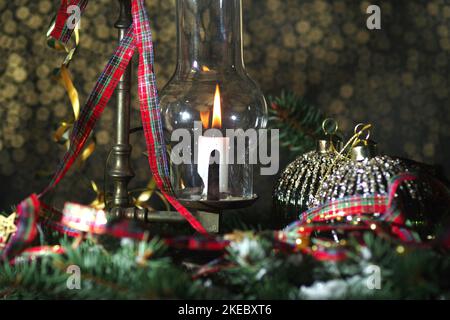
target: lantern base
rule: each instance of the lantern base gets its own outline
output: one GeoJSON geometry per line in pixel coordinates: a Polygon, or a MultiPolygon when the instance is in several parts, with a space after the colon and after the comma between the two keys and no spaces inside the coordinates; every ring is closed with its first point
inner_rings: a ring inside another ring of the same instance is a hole
{"type": "MultiPolygon", "coordinates": [[[[177,211],[151,211],[134,207],[124,208],[117,207],[111,209],[109,213],[113,216],[118,217],[125,217],[131,219],[136,219],[148,223],[187,223],[187,220],[182,217],[177,211]]],[[[220,229],[220,212],[208,212],[200,210],[194,210],[192,213],[195,218],[203,225],[207,232],[212,233],[219,233],[220,229]]]]}
{"type": "MultiPolygon", "coordinates": [[[[221,218],[225,210],[245,208],[253,204],[258,198],[256,194],[251,198],[236,198],[224,200],[179,201],[190,210],[193,215],[203,226],[208,233],[220,233],[221,229],[221,218]]],[[[109,212],[112,216],[119,217],[125,217],[131,219],[137,219],[146,223],[187,223],[187,220],[182,217],[177,211],[150,211],[146,209],[141,209],[134,207],[126,208],[114,207],[109,212]]]]}
{"type": "Polygon", "coordinates": [[[225,210],[236,209],[244,208],[252,205],[258,198],[258,197],[255,193],[252,198],[240,198],[238,197],[220,200],[189,200],[179,199],[180,202],[186,207],[190,209],[198,210],[202,210],[212,212],[220,213],[225,210]]]}

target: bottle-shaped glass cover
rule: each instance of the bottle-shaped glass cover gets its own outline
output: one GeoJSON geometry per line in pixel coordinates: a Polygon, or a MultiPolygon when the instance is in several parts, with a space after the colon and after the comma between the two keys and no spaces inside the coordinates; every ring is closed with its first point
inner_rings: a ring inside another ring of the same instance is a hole
{"type": "Polygon", "coordinates": [[[267,106],[264,96],[255,82],[250,78],[245,69],[243,59],[242,28],[242,0],[177,0],[177,65],[174,75],[161,92],[161,106],[166,138],[171,160],[171,180],[177,197],[186,200],[221,200],[253,197],[252,164],[248,163],[249,143],[247,138],[244,150],[237,148],[236,139],[227,139],[227,129],[258,129],[266,127],[267,117],[267,106]],[[191,161],[173,161],[174,150],[181,141],[180,135],[184,135],[187,131],[190,135],[190,148],[178,152],[178,158],[191,159],[191,161]],[[216,129],[223,137],[208,138],[205,133],[210,128],[216,129]],[[229,150],[234,147],[234,158],[225,163],[229,150]],[[239,155],[246,159],[245,163],[237,163],[239,155]],[[216,166],[209,164],[210,157],[218,162],[216,166]]]}

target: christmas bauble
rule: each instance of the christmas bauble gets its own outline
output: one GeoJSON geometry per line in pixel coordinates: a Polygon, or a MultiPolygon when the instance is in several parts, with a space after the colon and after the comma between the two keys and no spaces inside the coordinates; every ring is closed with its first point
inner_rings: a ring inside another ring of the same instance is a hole
{"type": "Polygon", "coordinates": [[[317,149],[302,155],[288,165],[279,178],[274,188],[273,194],[275,217],[274,222],[278,227],[282,227],[291,222],[298,219],[298,214],[308,209],[308,203],[315,195],[319,187],[321,180],[332,164],[343,160],[336,158],[337,154],[336,149],[340,148],[342,144],[340,139],[322,139],[317,141],[317,149]]]}
{"type": "MultiPolygon", "coordinates": [[[[402,159],[383,155],[376,155],[376,144],[370,143],[369,144],[356,146],[351,149],[351,160],[334,167],[331,173],[325,178],[314,199],[307,205],[315,206],[347,196],[357,195],[368,196],[376,194],[381,195],[387,195],[389,191],[389,183],[392,178],[400,173],[421,171],[419,167],[414,165],[410,162],[402,159]]],[[[426,181],[418,180],[404,181],[397,191],[396,196],[408,214],[408,219],[419,224],[423,224],[426,219],[426,200],[432,196],[430,186],[426,181]]]]}
{"type": "MultiPolygon", "coordinates": [[[[338,166],[334,166],[331,173],[324,182],[315,198],[315,205],[317,205],[351,195],[369,195],[378,194],[385,195],[388,191],[388,185],[391,178],[401,173],[406,172],[416,171],[417,168],[412,167],[401,159],[391,157],[384,155],[375,155],[376,145],[369,146],[358,146],[352,149],[351,156],[352,160],[338,166]]],[[[406,181],[401,188],[403,193],[413,199],[421,199],[423,193],[415,181],[406,181]]]]}

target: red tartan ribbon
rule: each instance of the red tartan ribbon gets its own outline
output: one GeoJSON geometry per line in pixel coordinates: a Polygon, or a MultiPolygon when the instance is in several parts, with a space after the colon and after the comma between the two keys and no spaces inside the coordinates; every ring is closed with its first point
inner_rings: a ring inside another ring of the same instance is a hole
{"type": "Polygon", "coordinates": [[[37,224],[38,216],[40,209],[40,203],[36,195],[33,195],[21,202],[17,208],[18,218],[17,224],[17,229],[15,233],[8,242],[5,248],[2,253],[2,258],[7,258],[18,254],[19,253],[34,240],[37,234],[37,224]]]}
{"type": "MultiPolygon", "coordinates": [[[[32,260],[39,257],[52,254],[64,254],[62,246],[42,246],[30,247],[36,237],[38,228],[53,230],[71,237],[82,237],[86,234],[105,235],[117,238],[128,238],[140,241],[148,240],[148,233],[140,221],[129,219],[113,219],[108,222],[105,211],[73,203],[66,203],[62,213],[41,202],[34,195],[21,203],[18,209],[21,213],[16,234],[11,238],[2,254],[1,259],[8,260],[13,264],[19,262],[32,260]]],[[[179,249],[202,251],[222,251],[228,246],[229,241],[219,238],[206,237],[201,234],[197,236],[185,236],[161,239],[169,246],[179,249]]]]}
{"type": "MultiPolygon", "coordinates": [[[[65,154],[48,186],[38,195],[33,195],[20,204],[17,211],[20,220],[30,214],[29,210],[36,209],[33,213],[37,217],[39,205],[29,206],[30,201],[35,203],[57,185],[71,167],[83,149],[90,134],[95,126],[133,55],[137,47],[139,55],[138,80],[138,90],[142,120],[149,157],[149,164],[158,187],[173,206],[191,225],[195,230],[202,234],[208,233],[197,219],[174,197],[169,177],[169,166],[163,133],[161,116],[155,74],[153,69],[154,61],[153,46],[149,20],[145,9],[144,0],[132,0],[132,24],[119,44],[96,83],[92,92],[82,110],[78,119],[75,123],[70,138],[70,148],[65,154]]],[[[67,43],[73,30],[66,26],[68,16],[67,9],[68,5],[77,5],[82,13],[87,4],[88,0],[62,0],[55,24],[50,36],[59,41],[67,43]]],[[[12,249],[8,245],[3,253],[9,255],[12,249]]]]}
{"type": "Polygon", "coordinates": [[[392,178],[389,184],[387,195],[351,196],[328,202],[300,214],[300,220],[294,222],[281,231],[276,233],[276,238],[281,242],[290,244],[293,248],[298,247],[300,251],[310,254],[320,260],[331,260],[338,261],[347,258],[348,249],[333,240],[314,238],[314,233],[336,231],[346,232],[370,230],[380,235],[398,240],[402,243],[422,247],[429,247],[435,245],[450,249],[449,232],[437,240],[424,243],[415,231],[407,226],[407,215],[403,210],[401,201],[395,197],[402,182],[420,179],[428,182],[435,192],[450,204],[450,194],[448,188],[432,177],[419,176],[409,173],[404,173],[392,178]],[[330,221],[338,221],[338,223],[330,223],[330,221]],[[355,220],[359,222],[355,225],[355,220]],[[304,245],[306,241],[308,245],[304,245]]]}
{"type": "MultiPolygon", "coordinates": [[[[38,201],[36,196],[29,197],[30,201],[25,201],[21,204],[23,213],[19,222],[18,229],[13,239],[8,243],[9,249],[4,251],[3,258],[13,264],[23,261],[28,261],[43,256],[51,254],[64,254],[64,249],[60,246],[45,246],[29,247],[35,238],[38,230],[38,225],[43,228],[47,228],[72,237],[83,237],[84,234],[105,235],[111,236],[117,238],[128,238],[140,241],[145,241],[148,237],[148,233],[145,228],[139,221],[128,219],[113,219],[108,222],[105,211],[73,203],[66,203],[62,213],[38,201]],[[34,213],[39,212],[39,217],[34,213]]],[[[229,241],[219,238],[206,237],[202,235],[197,236],[185,236],[161,239],[169,246],[179,249],[207,251],[222,251],[228,246],[229,241]]]]}
{"type": "Polygon", "coordinates": [[[394,205],[394,199],[400,185],[406,181],[417,180],[417,176],[409,173],[406,173],[393,177],[388,188],[390,194],[386,195],[379,195],[361,196],[357,195],[342,198],[338,200],[328,202],[323,205],[316,207],[305,212],[300,215],[300,223],[321,222],[337,219],[346,221],[347,217],[352,221],[354,216],[361,220],[372,222],[375,220],[383,221],[391,224],[393,233],[397,235],[400,239],[406,242],[412,242],[417,241],[417,236],[406,228],[404,228],[406,219],[404,214],[401,210],[398,205],[394,205]],[[377,215],[380,217],[373,217],[377,215]]]}
{"type": "MultiPolygon", "coordinates": [[[[401,206],[394,201],[395,192],[402,181],[416,179],[416,176],[407,173],[393,178],[389,188],[389,196],[372,195],[368,197],[354,196],[333,201],[303,213],[301,220],[294,222],[283,230],[273,232],[274,249],[290,252],[299,251],[312,256],[317,260],[338,261],[346,259],[350,249],[339,242],[330,239],[317,237],[317,232],[343,232],[373,231],[376,235],[397,239],[401,244],[423,247],[439,246],[445,248],[450,248],[450,232],[435,240],[424,243],[418,238],[414,236],[414,230],[410,229],[403,223],[398,222],[407,220],[392,218],[404,214],[398,210],[401,206]],[[337,223],[325,223],[330,219],[336,219],[336,217],[345,217],[360,218],[360,222],[355,225],[343,218],[337,223]],[[380,213],[376,217],[369,213],[380,213]]],[[[139,222],[127,219],[107,221],[104,211],[80,205],[67,203],[62,213],[55,210],[38,201],[36,197],[31,197],[28,201],[24,201],[20,206],[21,213],[17,232],[14,237],[13,241],[9,242],[10,249],[8,258],[13,257],[31,243],[36,234],[38,219],[36,213],[40,209],[39,222],[42,227],[47,227],[73,237],[88,233],[107,235],[119,238],[130,238],[138,240],[145,240],[148,236],[144,228],[140,226],[139,222]]],[[[225,251],[231,241],[227,236],[214,238],[199,236],[187,236],[163,239],[167,245],[179,249],[194,250],[225,251]]],[[[58,246],[28,248],[24,253],[24,258],[29,260],[47,254],[60,254],[64,251],[58,246]]],[[[444,199],[449,200],[449,193],[447,188],[435,181],[442,193],[444,199]]]]}

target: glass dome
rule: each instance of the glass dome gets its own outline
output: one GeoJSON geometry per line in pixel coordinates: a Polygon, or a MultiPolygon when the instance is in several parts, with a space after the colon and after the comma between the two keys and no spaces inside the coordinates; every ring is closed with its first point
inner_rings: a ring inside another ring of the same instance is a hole
{"type": "Polygon", "coordinates": [[[191,158],[191,163],[178,163],[171,158],[171,178],[176,195],[183,200],[222,200],[253,197],[252,164],[248,162],[249,142],[247,138],[245,151],[237,150],[236,152],[245,152],[245,163],[235,163],[239,161],[223,161],[228,150],[236,146],[236,140],[208,140],[204,138],[205,132],[212,127],[225,137],[227,129],[258,129],[266,127],[267,117],[267,106],[263,95],[256,83],[250,78],[245,69],[243,59],[242,34],[242,7],[241,0],[177,0],[177,65],[174,75],[161,92],[160,99],[167,144],[170,152],[180,141],[173,141],[173,133],[178,129],[185,129],[191,133],[190,149],[184,149],[183,156],[191,158]],[[214,179],[220,186],[219,194],[208,195],[208,187],[214,179]],[[209,160],[209,156],[216,156],[219,168],[212,166],[206,169],[203,163],[209,160]],[[214,169],[220,173],[214,176],[214,169]],[[216,143],[216,148],[211,147],[216,143]]]}

